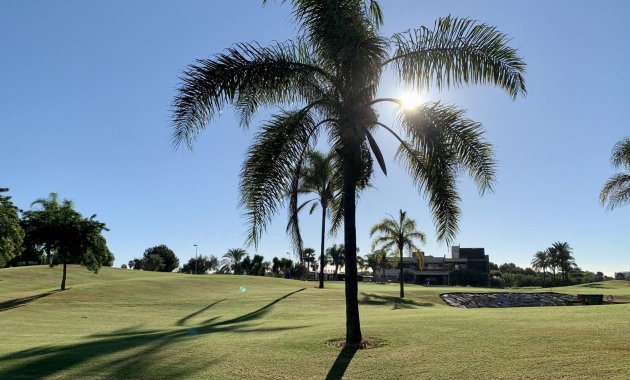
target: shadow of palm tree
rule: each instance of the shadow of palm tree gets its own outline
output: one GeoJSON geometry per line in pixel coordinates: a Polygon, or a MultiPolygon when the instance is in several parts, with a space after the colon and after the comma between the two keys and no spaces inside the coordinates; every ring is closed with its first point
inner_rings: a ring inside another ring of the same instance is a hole
{"type": "Polygon", "coordinates": [[[392,305],[392,309],[408,309],[420,307],[430,307],[435,305],[429,302],[421,303],[413,300],[407,299],[402,299],[398,297],[378,295],[376,294],[368,294],[362,292],[363,298],[359,302],[366,305],[392,305]]]}
{"type": "MultiPolygon", "coordinates": [[[[172,379],[190,377],[198,371],[220,362],[222,358],[217,358],[212,361],[198,361],[198,364],[190,363],[174,366],[162,361],[150,359],[152,355],[158,355],[160,351],[183,340],[197,336],[221,332],[240,333],[258,333],[302,328],[304,326],[265,328],[257,327],[250,323],[265,316],[275,304],[298,292],[306,290],[303,288],[283,296],[252,312],[228,320],[212,323],[203,322],[196,326],[169,331],[153,330],[140,330],[136,328],[128,328],[105,334],[96,334],[89,336],[92,340],[83,343],[42,347],[24,350],[0,357],[0,368],[3,368],[2,378],[25,379],[53,376],[63,371],[77,368],[81,372],[80,366],[92,360],[98,361],[94,365],[86,366],[85,373],[71,374],[76,377],[92,376],[103,371],[107,373],[106,377],[119,378],[146,377],[146,369],[148,364],[159,369],[160,377],[172,379]],[[107,357],[111,354],[114,359],[100,364],[100,359],[107,357]],[[17,365],[11,366],[11,361],[20,361],[17,365]]],[[[177,325],[182,326],[188,320],[217,304],[221,299],[177,321],[177,325]]],[[[217,317],[208,319],[214,321],[217,317]]]]}
{"type": "Polygon", "coordinates": [[[53,294],[59,292],[59,290],[54,290],[39,294],[10,300],[6,301],[0,303],[0,312],[23,306],[38,299],[44,298],[53,294]]]}
{"type": "Polygon", "coordinates": [[[329,371],[326,377],[326,380],[338,380],[342,379],[344,374],[353,358],[359,348],[357,347],[344,347],[339,354],[329,371]]]}

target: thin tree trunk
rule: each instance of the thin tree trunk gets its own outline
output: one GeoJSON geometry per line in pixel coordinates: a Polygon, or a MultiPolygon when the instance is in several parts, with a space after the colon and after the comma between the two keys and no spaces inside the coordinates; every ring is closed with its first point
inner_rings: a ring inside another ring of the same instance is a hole
{"type": "Polygon", "coordinates": [[[326,205],[322,201],[322,218],[321,241],[321,246],[320,250],[321,254],[320,261],[320,271],[319,288],[322,289],[324,288],[324,260],[325,238],[325,227],[326,209],[326,205]]]}
{"type": "Polygon", "coordinates": [[[343,190],[342,199],[344,210],[344,244],[346,253],[345,256],[345,286],[346,308],[346,345],[353,347],[359,346],[362,340],[358,302],[358,281],[357,270],[356,213],[356,180],[357,174],[355,170],[359,155],[359,151],[355,149],[350,151],[346,151],[343,160],[343,190]]]}
{"type": "Polygon", "coordinates": [[[65,289],[66,280],[67,266],[67,259],[65,255],[63,258],[63,272],[61,286],[61,290],[64,291],[65,289]]]}
{"type": "Polygon", "coordinates": [[[399,245],[400,261],[400,270],[399,274],[400,280],[400,298],[404,298],[404,288],[403,269],[403,246],[399,245]]]}

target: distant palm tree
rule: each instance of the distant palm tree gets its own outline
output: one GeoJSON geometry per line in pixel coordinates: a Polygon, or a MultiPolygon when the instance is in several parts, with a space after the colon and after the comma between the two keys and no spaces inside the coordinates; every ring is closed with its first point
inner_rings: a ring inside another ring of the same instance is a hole
{"type": "Polygon", "coordinates": [[[625,172],[614,174],[604,185],[600,194],[600,203],[603,205],[608,202],[607,208],[611,210],[619,206],[630,203],[630,137],[621,140],[614,146],[611,158],[612,165],[616,168],[620,168],[625,169],[625,172]]]}
{"type": "MultiPolygon", "coordinates": [[[[299,221],[298,216],[300,211],[310,204],[310,208],[309,213],[312,214],[319,205],[322,208],[320,252],[324,253],[326,228],[326,218],[330,208],[335,201],[339,202],[339,199],[334,199],[339,193],[341,186],[340,178],[333,162],[334,158],[330,153],[326,155],[318,151],[310,151],[307,155],[307,160],[299,178],[295,191],[290,191],[290,214],[287,229],[291,236],[295,246],[301,251],[302,240],[299,225],[299,221]],[[305,201],[298,206],[297,197],[300,194],[307,194],[309,193],[316,194],[317,197],[305,201]]],[[[323,260],[325,256],[319,255],[322,259],[320,266],[320,273],[319,288],[324,288],[324,282],[323,269],[325,265],[323,260]]]]}
{"type": "Polygon", "coordinates": [[[335,280],[338,280],[338,268],[344,264],[345,256],[345,249],[343,244],[338,245],[334,244],[333,246],[326,249],[326,255],[329,259],[329,263],[335,267],[334,272],[334,276],[335,280]]]}
{"type": "Polygon", "coordinates": [[[548,248],[545,252],[547,253],[548,259],[548,263],[549,267],[552,271],[552,285],[556,285],[556,273],[557,269],[559,266],[559,257],[558,252],[556,248],[552,246],[548,248]]]}
{"type": "Polygon", "coordinates": [[[316,260],[315,255],[315,249],[311,248],[305,248],[302,250],[303,254],[303,259],[304,261],[307,265],[308,271],[312,270],[312,265],[315,261],[316,260]]]}
{"type": "Polygon", "coordinates": [[[538,251],[534,256],[531,263],[534,270],[542,270],[543,278],[543,285],[544,287],[546,276],[546,270],[549,266],[549,253],[546,249],[546,251],[538,251]]]}
{"type": "Polygon", "coordinates": [[[388,36],[380,35],[383,16],[378,0],[338,0],[332,1],[292,0],[293,14],[299,25],[300,36],[295,40],[263,47],[256,43],[235,44],[225,52],[209,59],[200,60],[185,71],[174,105],[174,143],[191,146],[199,132],[227,106],[234,105],[243,126],[248,126],[259,108],[281,107],[262,127],[249,151],[241,172],[241,203],[246,209],[250,228],[248,242],[257,245],[263,232],[279,209],[290,184],[298,176],[305,152],[313,146],[319,135],[326,134],[332,149],[340,156],[338,166],[343,180],[341,208],[343,212],[346,278],[346,345],[358,346],[362,338],[359,319],[356,256],[356,215],[357,187],[365,161],[372,165],[372,155],[386,174],[385,160],[374,137],[377,128],[390,133],[400,144],[397,155],[421,191],[426,194],[437,226],[438,239],[450,242],[456,233],[460,210],[456,186],[459,173],[468,173],[476,182],[481,192],[491,189],[495,175],[492,146],[484,139],[482,125],[465,118],[463,111],[436,103],[429,103],[406,111],[400,98],[376,98],[382,72],[394,72],[400,81],[411,89],[448,88],[469,84],[490,84],[502,87],[512,98],[525,93],[524,73],[525,66],[516,49],[509,47],[509,39],[495,28],[472,20],[449,17],[438,19],[433,28],[420,28],[388,36]],[[383,102],[391,104],[398,110],[399,131],[379,121],[376,105],[383,102]]]}
{"type": "Polygon", "coordinates": [[[421,243],[425,243],[426,238],[425,234],[417,230],[415,220],[407,217],[406,212],[400,210],[398,220],[391,216],[382,220],[371,228],[369,236],[380,235],[373,241],[372,248],[379,246],[383,249],[390,249],[394,247],[398,248],[400,273],[399,275],[400,283],[400,298],[404,298],[403,258],[403,251],[406,246],[410,256],[421,250],[413,243],[415,239],[419,240],[421,243]]]}
{"type": "Polygon", "coordinates": [[[567,285],[569,282],[569,274],[575,265],[575,260],[572,254],[572,249],[567,242],[559,242],[559,241],[552,244],[552,247],[555,251],[557,255],[557,259],[558,267],[562,270],[563,284],[567,285]]]}
{"type": "Polygon", "coordinates": [[[373,269],[375,275],[378,270],[382,270],[382,279],[385,280],[385,270],[391,268],[392,264],[390,260],[391,256],[390,251],[383,249],[377,249],[370,254],[366,256],[366,261],[369,267],[373,269]]]}
{"type": "Polygon", "coordinates": [[[241,261],[247,256],[247,252],[244,249],[238,248],[236,249],[229,249],[225,255],[223,255],[221,272],[225,273],[229,273],[231,271],[235,274],[242,274],[241,265],[241,261]]]}

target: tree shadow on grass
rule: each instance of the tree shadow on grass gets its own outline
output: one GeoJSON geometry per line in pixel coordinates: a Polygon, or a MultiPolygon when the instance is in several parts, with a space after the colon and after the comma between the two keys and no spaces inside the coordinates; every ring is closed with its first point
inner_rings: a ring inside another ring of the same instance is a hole
{"type": "MultiPolygon", "coordinates": [[[[173,366],[172,360],[163,350],[182,341],[202,335],[225,332],[236,333],[259,333],[303,328],[303,326],[265,328],[251,322],[259,321],[270,311],[275,304],[306,288],[302,288],[281,297],[256,310],[231,319],[212,323],[217,317],[209,319],[195,326],[168,331],[158,330],[141,330],[137,328],[128,328],[105,334],[96,334],[89,336],[89,341],[83,343],[49,346],[23,350],[0,357],[0,371],[2,378],[13,379],[22,379],[39,378],[58,375],[63,371],[75,371],[68,373],[70,377],[86,377],[129,378],[150,376],[147,370],[159,373],[159,377],[172,379],[189,377],[222,361],[222,357],[200,361],[187,361],[173,366]],[[16,361],[17,365],[12,365],[11,361],[16,361]]],[[[221,301],[217,301],[177,321],[177,325],[182,326],[189,319],[207,310],[221,301]]]]}
{"type": "Polygon", "coordinates": [[[20,307],[25,305],[36,300],[49,296],[55,293],[59,292],[59,290],[54,290],[39,294],[10,300],[6,301],[0,302],[0,312],[20,307]]]}
{"type": "Polygon", "coordinates": [[[351,347],[345,346],[341,351],[329,371],[326,377],[326,380],[338,380],[342,379],[344,374],[357,351],[360,347],[351,347]]]}
{"type": "Polygon", "coordinates": [[[361,294],[363,297],[359,302],[365,305],[391,305],[393,309],[408,309],[420,307],[430,307],[435,305],[429,302],[424,303],[420,303],[416,301],[408,299],[402,299],[398,297],[378,295],[376,294],[370,294],[362,292],[361,294]]]}

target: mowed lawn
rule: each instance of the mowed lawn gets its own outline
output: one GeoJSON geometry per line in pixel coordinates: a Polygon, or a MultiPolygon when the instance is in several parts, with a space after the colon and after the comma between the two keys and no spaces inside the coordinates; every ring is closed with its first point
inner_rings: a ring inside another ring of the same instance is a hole
{"type": "MultiPolygon", "coordinates": [[[[97,276],[77,266],[70,266],[67,292],[56,292],[61,278],[61,268],[35,267],[0,269],[0,378],[163,379],[191,378],[206,379],[337,379],[341,377],[351,379],[559,379],[630,378],[630,304],[594,306],[493,309],[464,309],[448,307],[439,300],[439,293],[453,291],[472,291],[476,289],[406,286],[406,299],[398,300],[398,284],[360,284],[359,291],[363,335],[382,340],[382,347],[365,350],[340,350],[327,342],[344,336],[345,326],[343,283],[328,282],[322,291],[312,282],[244,276],[207,275],[201,276],[167,273],[154,273],[103,268],[97,276]]],[[[618,301],[630,301],[630,281],[609,281],[587,286],[553,289],[560,292],[613,294],[618,301]]]]}

